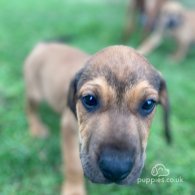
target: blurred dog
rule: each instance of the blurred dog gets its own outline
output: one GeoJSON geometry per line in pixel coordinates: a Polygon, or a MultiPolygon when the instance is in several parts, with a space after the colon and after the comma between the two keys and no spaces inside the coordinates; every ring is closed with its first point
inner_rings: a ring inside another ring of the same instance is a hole
{"type": "Polygon", "coordinates": [[[56,112],[61,113],[62,149],[65,165],[65,170],[66,180],[63,186],[62,195],[85,195],[83,172],[92,182],[99,183],[113,183],[129,185],[136,181],[140,174],[145,161],[145,153],[150,126],[154,115],[156,104],[159,103],[164,107],[165,131],[168,141],[170,141],[169,123],[168,119],[169,111],[168,99],[165,82],[161,76],[146,60],[133,49],[125,46],[111,46],[91,56],[79,50],[66,45],[51,43],[42,43],[37,46],[28,57],[25,63],[24,72],[26,85],[27,107],[27,117],[29,122],[31,135],[41,137],[45,137],[48,133],[45,127],[39,119],[37,111],[39,103],[45,99],[56,112]]]}
{"type": "Polygon", "coordinates": [[[185,58],[191,44],[195,42],[195,11],[191,11],[184,8],[179,2],[175,1],[167,1],[162,7],[160,12],[160,16],[155,30],[146,41],[145,40],[138,49],[138,51],[142,54],[146,55],[153,51],[156,47],[160,45],[163,40],[165,35],[166,35],[170,36],[176,40],[177,44],[177,51],[173,55],[172,57],[176,60],[180,60],[184,58],[185,58]]]}
{"type": "Polygon", "coordinates": [[[132,32],[134,32],[137,21],[138,19],[139,21],[139,23],[143,26],[143,30],[144,36],[153,30],[154,27],[160,10],[162,6],[167,0],[130,0],[129,2],[127,14],[123,35],[123,41],[127,41],[129,38],[132,32]]]}

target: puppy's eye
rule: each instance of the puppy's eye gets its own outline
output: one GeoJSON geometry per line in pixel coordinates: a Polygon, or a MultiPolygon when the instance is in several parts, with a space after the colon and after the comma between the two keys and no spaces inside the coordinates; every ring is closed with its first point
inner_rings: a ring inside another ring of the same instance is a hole
{"type": "Polygon", "coordinates": [[[149,99],[145,100],[141,107],[141,114],[144,116],[148,115],[152,112],[156,105],[156,102],[152,99],[149,99]]]}
{"type": "Polygon", "coordinates": [[[88,94],[90,95],[86,95],[81,98],[81,100],[85,108],[89,111],[94,111],[96,108],[97,110],[97,108],[99,104],[97,97],[94,96],[94,95],[88,94]]]}

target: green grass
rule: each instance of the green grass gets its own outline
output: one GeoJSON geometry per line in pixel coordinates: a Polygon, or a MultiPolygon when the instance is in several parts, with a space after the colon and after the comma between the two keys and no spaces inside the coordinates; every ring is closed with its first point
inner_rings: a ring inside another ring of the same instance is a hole
{"type": "MultiPolygon", "coordinates": [[[[93,1],[50,0],[46,1],[34,0],[24,1],[14,0],[10,1],[4,0],[0,0],[0,7],[0,122],[0,195],[51,195],[60,193],[60,188],[63,178],[61,167],[59,117],[45,106],[41,109],[42,117],[51,129],[51,136],[46,140],[41,140],[30,137],[24,111],[24,85],[22,71],[23,63],[25,58],[35,44],[40,41],[63,36],[70,38],[71,44],[89,52],[93,53],[104,47],[114,44],[121,44],[120,40],[125,14],[125,9],[126,1],[93,1]]],[[[149,61],[157,67],[163,74],[167,82],[169,91],[171,106],[171,123],[174,141],[171,147],[167,145],[162,134],[163,130],[161,118],[161,109],[158,110],[152,126],[147,149],[147,157],[144,170],[142,174],[142,178],[151,177],[151,168],[157,163],[163,163],[170,171],[169,177],[173,178],[182,177],[184,181],[183,183],[138,184],[131,187],[121,187],[114,185],[96,185],[86,181],[87,190],[90,195],[96,195],[163,194],[195,195],[195,138],[195,81],[194,77],[195,73],[194,57],[195,49],[193,49],[185,60],[179,64],[170,61],[167,54],[175,47],[168,41],[149,56],[149,61]]],[[[136,31],[127,44],[137,47],[139,41],[136,31]]]]}

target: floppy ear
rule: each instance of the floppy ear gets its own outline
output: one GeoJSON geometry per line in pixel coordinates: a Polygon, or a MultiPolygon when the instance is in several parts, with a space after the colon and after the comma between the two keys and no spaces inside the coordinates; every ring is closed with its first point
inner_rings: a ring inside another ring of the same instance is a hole
{"type": "Polygon", "coordinates": [[[71,81],[69,87],[68,93],[67,104],[70,109],[74,114],[77,119],[76,110],[76,106],[77,92],[77,88],[78,82],[80,79],[82,72],[82,70],[78,72],[71,81]]]}
{"type": "Polygon", "coordinates": [[[168,143],[171,143],[172,139],[171,133],[170,130],[170,109],[168,95],[166,84],[165,80],[161,77],[159,92],[159,102],[162,106],[163,110],[164,114],[163,112],[164,124],[164,131],[166,139],[168,143]]]}

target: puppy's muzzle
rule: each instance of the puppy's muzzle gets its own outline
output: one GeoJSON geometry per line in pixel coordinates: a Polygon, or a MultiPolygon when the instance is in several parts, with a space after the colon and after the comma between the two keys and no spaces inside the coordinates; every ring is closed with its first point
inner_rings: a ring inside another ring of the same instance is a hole
{"type": "Polygon", "coordinates": [[[111,182],[115,182],[117,183],[125,179],[130,173],[134,165],[133,158],[129,153],[129,152],[117,150],[118,149],[109,148],[105,148],[100,154],[98,160],[98,165],[101,171],[105,178],[111,182]]]}

